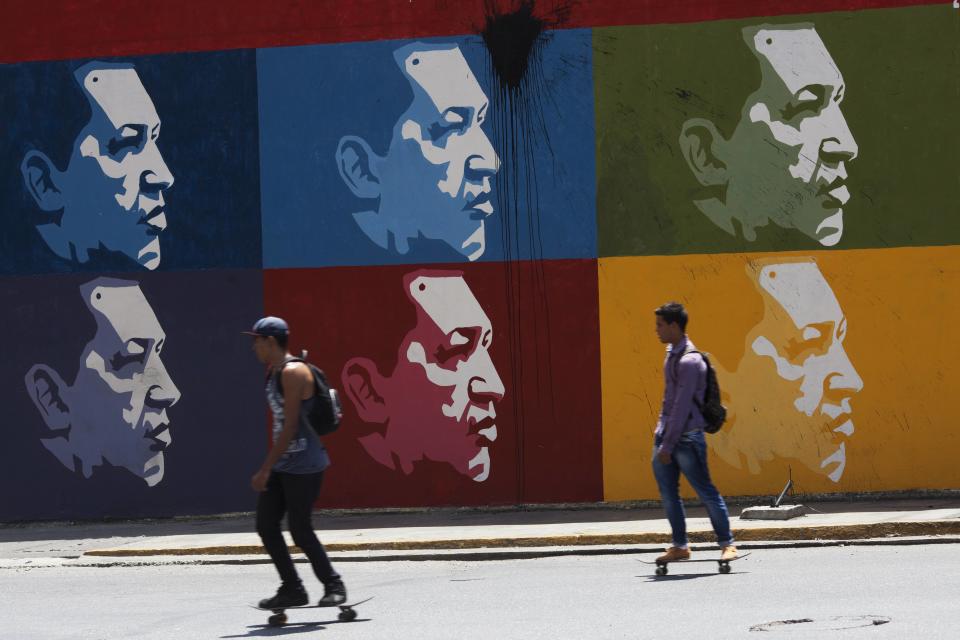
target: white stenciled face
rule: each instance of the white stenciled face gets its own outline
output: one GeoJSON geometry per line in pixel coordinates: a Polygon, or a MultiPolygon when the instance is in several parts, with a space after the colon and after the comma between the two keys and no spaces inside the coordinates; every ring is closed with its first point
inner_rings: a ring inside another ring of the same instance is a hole
{"type": "Polygon", "coordinates": [[[180,393],[170,377],[161,358],[165,335],[154,313],[136,283],[101,278],[83,286],[81,291],[97,322],[97,333],[82,353],[80,370],[67,398],[72,418],[70,441],[85,470],[105,462],[127,469],[153,486],[162,480],[164,473],[164,450],[172,443],[167,409],[179,400],[180,393]]]}
{"type": "Polygon", "coordinates": [[[848,324],[836,298],[814,261],[765,265],[760,271],[759,284],[766,295],[767,317],[752,344],[754,354],[773,361],[777,377],[794,385],[789,395],[794,409],[808,419],[797,423],[796,434],[771,434],[771,445],[781,455],[799,458],[820,469],[834,482],[840,481],[846,462],[845,439],[855,433],[850,399],[863,388],[863,382],[854,368],[843,346],[848,324]]]}
{"type": "Polygon", "coordinates": [[[76,74],[90,102],[92,113],[90,121],[79,134],[69,165],[56,181],[63,193],[64,211],[60,224],[63,235],[80,261],[85,263],[89,251],[103,247],[126,255],[148,269],[156,269],[161,262],[159,235],[167,226],[164,193],[173,183],[174,179],[157,145],[160,132],[160,118],[135,69],[87,66],[76,74]]]}
{"type": "Polygon", "coordinates": [[[769,219],[783,227],[796,229],[825,246],[835,246],[843,235],[843,209],[851,195],[847,185],[847,163],[857,157],[858,147],[841,109],[846,89],[842,74],[815,29],[810,25],[747,28],[743,35],[758,59],[762,73],[761,87],[746,101],[743,118],[731,139],[731,173],[726,205],[745,221],[747,238],[753,234],[751,219],[762,223],[769,219]]]}
{"type": "Polygon", "coordinates": [[[420,275],[407,281],[409,298],[417,307],[417,324],[407,335],[400,347],[400,358],[390,380],[380,388],[389,399],[391,433],[399,442],[401,465],[409,472],[409,462],[423,458],[448,463],[458,472],[478,482],[488,480],[492,467],[489,447],[497,439],[496,406],[504,394],[504,387],[489,352],[492,342],[492,325],[462,277],[420,275]]]}
{"type": "Polygon", "coordinates": [[[380,214],[389,220],[400,251],[406,252],[407,241],[420,235],[429,239],[441,240],[469,260],[476,260],[484,253],[486,242],[484,219],[493,213],[491,180],[499,168],[499,159],[482,127],[488,113],[488,100],[458,46],[430,47],[418,43],[398,50],[395,55],[414,92],[413,102],[397,122],[389,151],[380,168],[380,214]]]}

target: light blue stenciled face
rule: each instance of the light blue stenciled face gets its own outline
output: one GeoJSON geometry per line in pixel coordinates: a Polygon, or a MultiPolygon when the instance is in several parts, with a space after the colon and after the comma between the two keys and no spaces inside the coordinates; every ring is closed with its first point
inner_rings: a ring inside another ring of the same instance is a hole
{"type": "Polygon", "coordinates": [[[174,179],[157,145],[160,132],[160,118],[135,69],[128,66],[91,63],[79,69],[75,75],[88,98],[92,113],[90,122],[79,132],[68,167],[54,179],[62,195],[63,213],[51,247],[63,257],[84,263],[90,258],[87,252],[101,248],[124,254],[147,269],[156,269],[161,262],[159,235],[167,226],[164,193],[173,183],[174,179]]]}
{"type": "Polygon", "coordinates": [[[484,219],[493,213],[491,182],[499,167],[499,159],[482,126],[488,112],[488,100],[459,48],[454,45],[433,46],[415,43],[395,51],[395,60],[411,84],[414,95],[412,102],[396,123],[390,147],[385,157],[379,159],[380,193],[379,215],[392,230],[398,251],[405,254],[409,241],[419,236],[442,241],[470,261],[481,258],[486,246],[484,219]]]}

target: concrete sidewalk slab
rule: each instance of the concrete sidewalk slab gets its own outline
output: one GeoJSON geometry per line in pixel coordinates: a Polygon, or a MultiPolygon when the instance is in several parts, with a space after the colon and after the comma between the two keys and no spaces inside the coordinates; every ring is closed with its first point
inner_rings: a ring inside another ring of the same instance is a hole
{"type": "Polygon", "coordinates": [[[740,515],[740,519],[745,520],[778,520],[783,521],[805,515],[808,509],[803,505],[781,505],[777,506],[764,506],[750,507],[743,510],[740,515]]]}

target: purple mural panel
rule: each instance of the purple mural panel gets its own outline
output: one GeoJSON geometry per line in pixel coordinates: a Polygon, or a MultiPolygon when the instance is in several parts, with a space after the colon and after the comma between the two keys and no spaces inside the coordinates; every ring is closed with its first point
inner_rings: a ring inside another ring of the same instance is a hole
{"type": "Polygon", "coordinates": [[[0,282],[0,300],[7,311],[5,334],[16,337],[7,346],[2,376],[4,415],[0,422],[5,444],[0,462],[0,482],[10,489],[0,508],[0,521],[47,519],[180,515],[252,509],[255,497],[247,484],[262,452],[259,368],[238,332],[262,312],[262,273],[258,270],[169,273],[99,275],[85,274],[3,278],[0,282]]]}

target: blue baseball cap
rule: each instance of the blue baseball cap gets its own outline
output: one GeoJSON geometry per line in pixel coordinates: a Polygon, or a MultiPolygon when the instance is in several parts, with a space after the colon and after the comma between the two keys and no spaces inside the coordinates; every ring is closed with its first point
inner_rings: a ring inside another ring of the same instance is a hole
{"type": "Polygon", "coordinates": [[[266,337],[277,337],[289,335],[289,329],[287,323],[282,319],[277,317],[270,316],[259,319],[253,326],[252,330],[241,332],[247,335],[266,337]]]}

